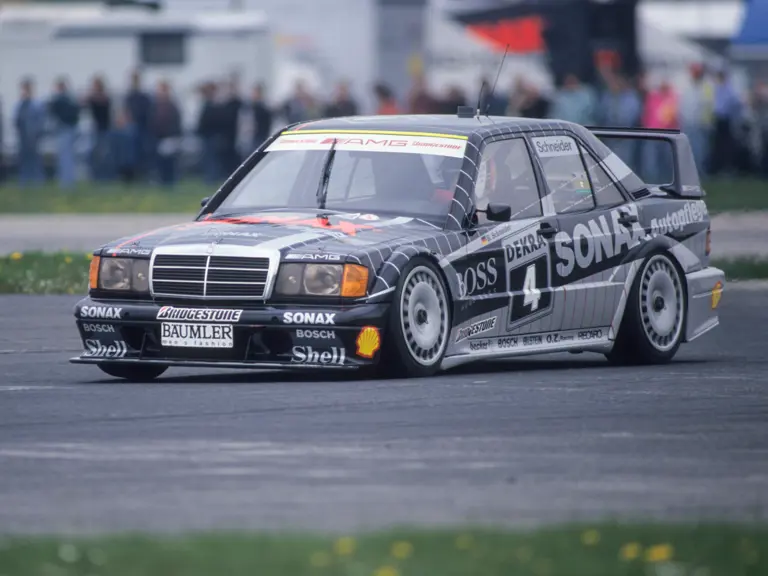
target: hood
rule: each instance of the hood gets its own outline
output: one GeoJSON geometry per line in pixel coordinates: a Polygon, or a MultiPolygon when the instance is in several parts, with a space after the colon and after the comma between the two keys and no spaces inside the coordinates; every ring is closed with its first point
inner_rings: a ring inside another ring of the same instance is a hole
{"type": "Polygon", "coordinates": [[[308,212],[287,212],[256,212],[235,217],[219,218],[209,215],[203,219],[158,229],[113,241],[102,247],[101,255],[118,256],[149,257],[154,249],[161,246],[200,244],[210,244],[247,246],[262,249],[278,249],[283,257],[290,252],[299,252],[303,254],[328,253],[343,256],[375,251],[378,247],[409,243],[433,236],[441,230],[427,222],[407,217],[386,217],[373,214],[334,214],[327,217],[320,217],[308,212]]]}

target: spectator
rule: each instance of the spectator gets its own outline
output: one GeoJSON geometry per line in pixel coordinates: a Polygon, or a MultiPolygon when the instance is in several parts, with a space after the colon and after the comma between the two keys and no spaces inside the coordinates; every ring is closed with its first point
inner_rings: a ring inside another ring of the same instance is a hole
{"type": "Polygon", "coordinates": [[[93,80],[90,93],[86,98],[86,105],[90,111],[94,129],[91,153],[91,170],[93,178],[98,181],[103,181],[111,179],[109,151],[109,136],[112,124],[112,102],[102,78],[97,76],[93,80]]]}
{"type": "Polygon", "coordinates": [[[57,172],[60,188],[69,188],[74,185],[76,177],[76,150],[77,128],[79,121],[80,108],[78,102],[70,93],[66,81],[62,78],[57,81],[55,87],[55,93],[49,104],[49,113],[55,125],[57,149],[57,172]]]}
{"type": "Polygon", "coordinates": [[[308,91],[303,81],[299,80],[294,84],[294,93],[282,106],[282,114],[288,124],[307,121],[316,117],[316,110],[313,98],[308,91]]]}
{"type": "Polygon", "coordinates": [[[484,77],[481,81],[482,98],[480,100],[480,112],[484,115],[486,114],[492,116],[502,116],[506,114],[506,111],[509,105],[508,99],[498,95],[494,91],[493,85],[484,77]]]}
{"type": "Polygon", "coordinates": [[[236,79],[232,79],[225,87],[226,93],[221,105],[220,118],[221,137],[220,164],[225,174],[229,175],[234,172],[241,163],[241,159],[238,147],[240,119],[240,114],[243,107],[243,102],[239,94],[239,87],[236,79]]]}
{"type": "Polygon", "coordinates": [[[437,112],[437,103],[430,93],[426,84],[426,81],[423,75],[419,73],[413,76],[413,85],[408,96],[408,110],[410,114],[433,114],[437,112]]]}
{"type": "Polygon", "coordinates": [[[2,100],[0,100],[0,183],[4,182],[5,176],[4,149],[4,134],[3,111],[2,100]]]}
{"type": "Polygon", "coordinates": [[[715,175],[732,172],[734,166],[733,149],[735,144],[733,128],[741,112],[741,103],[726,71],[721,70],[716,73],[716,82],[714,92],[714,103],[713,110],[714,124],[712,133],[711,156],[711,173],[715,175]]]}
{"type": "Polygon", "coordinates": [[[216,100],[217,88],[215,82],[207,82],[201,89],[203,102],[197,124],[196,133],[201,143],[201,164],[204,181],[209,184],[217,183],[223,176],[221,161],[222,154],[221,113],[221,108],[216,100]]]}
{"type": "Polygon", "coordinates": [[[768,83],[764,80],[760,80],[756,85],[753,91],[752,106],[755,118],[756,126],[759,135],[760,151],[759,173],[762,177],[768,179],[768,83]]]}
{"type": "Polygon", "coordinates": [[[438,112],[445,114],[449,114],[456,115],[459,106],[465,106],[467,102],[466,98],[461,89],[455,86],[449,86],[444,97],[438,104],[439,104],[438,112]]]}
{"type": "Polygon", "coordinates": [[[690,85],[684,90],[681,98],[680,115],[681,130],[688,136],[697,166],[703,174],[709,167],[708,156],[709,141],[711,137],[714,97],[714,91],[711,83],[707,81],[704,68],[701,64],[693,64],[690,69],[690,85]]]}
{"type": "Polygon", "coordinates": [[[125,107],[127,115],[131,120],[136,132],[137,160],[137,174],[148,176],[151,166],[151,140],[149,126],[150,115],[152,104],[151,96],[142,88],[142,80],[141,75],[137,70],[131,74],[130,87],[125,99],[125,107]]]}
{"type": "Polygon", "coordinates": [[[121,181],[126,184],[133,183],[137,175],[140,160],[139,131],[127,108],[119,111],[115,119],[114,127],[111,132],[110,147],[114,168],[121,181]]]}
{"type": "MultiPolygon", "coordinates": [[[[642,121],[643,127],[654,129],[675,129],[679,127],[678,114],[678,98],[670,83],[666,80],[662,80],[657,89],[649,90],[645,103],[642,121]]],[[[667,184],[672,183],[673,173],[671,148],[664,142],[645,142],[643,148],[643,174],[650,184],[667,184]]]]}
{"type": "Polygon", "coordinates": [[[333,101],[325,108],[325,116],[330,118],[335,117],[354,116],[358,114],[358,107],[351,95],[348,82],[342,81],[337,85],[333,101]]]}
{"type": "Polygon", "coordinates": [[[34,86],[32,80],[26,79],[21,82],[21,97],[14,114],[14,122],[17,133],[18,149],[19,177],[22,186],[30,184],[42,184],[44,178],[42,160],[40,152],[40,145],[44,130],[46,116],[44,107],[34,99],[34,86]]]}
{"type": "MultiPolygon", "coordinates": [[[[638,93],[632,86],[629,81],[622,76],[614,72],[607,72],[604,77],[608,88],[601,99],[600,114],[600,124],[611,127],[634,127],[639,124],[643,110],[643,104],[638,93]]],[[[625,162],[631,164],[636,143],[628,139],[616,139],[612,146],[613,151],[625,162]]]]}
{"type": "Polygon", "coordinates": [[[272,135],[273,115],[265,100],[263,84],[258,84],[253,88],[251,107],[252,105],[253,133],[253,144],[254,150],[258,148],[272,135]]]}
{"type": "Polygon", "coordinates": [[[596,106],[596,98],[592,89],[581,83],[578,77],[571,73],[566,76],[561,89],[557,91],[553,103],[552,114],[553,118],[589,126],[595,124],[596,106]]]}
{"type": "Polygon", "coordinates": [[[150,132],[156,145],[155,154],[155,160],[160,183],[170,187],[176,183],[177,177],[177,162],[180,149],[181,125],[181,117],[179,109],[171,94],[170,85],[165,81],[161,81],[158,86],[150,115],[150,132]]]}
{"type": "Polygon", "coordinates": [[[517,114],[522,117],[529,118],[545,118],[549,117],[550,103],[540,92],[538,87],[529,82],[523,81],[521,88],[521,97],[517,105],[517,114]]]}
{"type": "Polygon", "coordinates": [[[383,83],[379,83],[374,88],[374,92],[376,96],[378,104],[376,113],[379,115],[395,115],[400,113],[396,100],[393,93],[389,87],[383,83]]]}

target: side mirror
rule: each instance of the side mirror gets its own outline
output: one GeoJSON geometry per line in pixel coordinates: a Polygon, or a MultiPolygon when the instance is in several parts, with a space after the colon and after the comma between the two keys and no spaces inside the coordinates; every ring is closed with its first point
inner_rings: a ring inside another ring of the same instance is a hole
{"type": "Polygon", "coordinates": [[[202,199],[200,205],[202,206],[200,207],[205,207],[208,203],[210,201],[210,197],[206,197],[202,199]]]}
{"type": "Polygon", "coordinates": [[[497,203],[489,203],[485,211],[487,220],[498,222],[505,222],[511,220],[511,208],[509,205],[497,203]]]}

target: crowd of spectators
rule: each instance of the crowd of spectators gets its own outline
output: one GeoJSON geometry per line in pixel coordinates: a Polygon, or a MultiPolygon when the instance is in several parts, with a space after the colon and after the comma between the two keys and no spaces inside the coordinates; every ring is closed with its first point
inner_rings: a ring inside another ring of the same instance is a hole
{"type": "MultiPolygon", "coordinates": [[[[645,76],[629,79],[616,70],[603,69],[601,86],[584,85],[575,75],[567,76],[559,89],[545,92],[522,76],[512,80],[508,90],[493,90],[485,79],[481,108],[486,114],[535,118],[555,118],[587,125],[681,129],[688,135],[700,170],[707,175],[755,174],[768,179],[768,83],[757,83],[750,94],[738,94],[725,70],[709,70],[703,65],[691,66],[689,83],[679,88],[662,79],[651,84],[645,76]]],[[[63,77],[55,83],[51,97],[37,98],[33,79],[21,80],[19,101],[13,104],[11,129],[17,133],[16,174],[21,185],[38,185],[45,179],[41,143],[45,136],[55,140],[55,176],[62,190],[72,188],[78,177],[78,148],[84,119],[90,120],[86,150],[87,178],[95,181],[154,182],[171,186],[178,180],[182,138],[186,136],[182,111],[168,82],[160,81],[151,93],[143,87],[140,74],[133,73],[128,92],[117,98],[99,77],[94,78],[86,95],[76,95],[63,77]]],[[[206,182],[217,183],[233,171],[245,157],[282,125],[319,118],[357,115],[361,110],[346,81],[338,84],[329,100],[323,102],[299,80],[291,96],[279,105],[268,105],[264,85],[254,86],[248,96],[242,96],[237,80],[223,83],[209,82],[200,88],[201,107],[192,132],[199,143],[197,169],[206,182]]],[[[409,93],[400,98],[384,84],[375,85],[376,114],[454,114],[460,105],[476,105],[476,93],[471,98],[455,85],[436,96],[421,77],[416,77],[409,93]]],[[[0,147],[2,151],[2,129],[0,125],[0,147]]]]}

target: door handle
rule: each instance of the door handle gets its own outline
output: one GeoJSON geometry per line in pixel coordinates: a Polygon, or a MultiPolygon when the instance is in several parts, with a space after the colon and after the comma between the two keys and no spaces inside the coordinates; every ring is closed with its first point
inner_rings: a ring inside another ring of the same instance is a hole
{"type": "Polygon", "coordinates": [[[619,224],[625,226],[629,226],[634,223],[638,222],[638,216],[634,214],[628,213],[623,213],[618,219],[619,224]]]}
{"type": "Polygon", "coordinates": [[[544,237],[549,238],[553,236],[558,232],[557,228],[548,222],[542,222],[537,232],[540,236],[544,237]]]}

